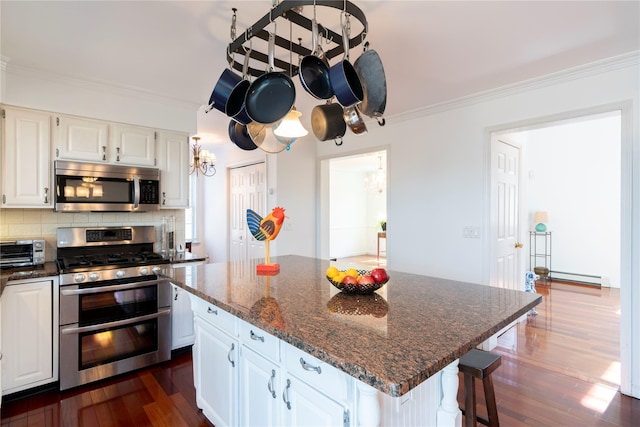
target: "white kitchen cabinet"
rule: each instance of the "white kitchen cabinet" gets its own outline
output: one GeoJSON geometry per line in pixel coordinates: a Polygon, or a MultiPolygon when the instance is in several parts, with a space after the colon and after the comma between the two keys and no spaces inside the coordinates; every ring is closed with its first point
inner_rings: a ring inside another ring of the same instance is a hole
{"type": "Polygon", "coordinates": [[[282,425],[280,415],[283,402],[280,398],[282,389],[280,382],[280,367],[275,363],[263,357],[243,344],[240,362],[240,396],[239,400],[240,420],[240,425],[246,426],[275,427],[282,425]]]}
{"type": "Polygon", "coordinates": [[[77,117],[57,115],[55,119],[54,144],[55,154],[55,159],[66,160],[71,160],[91,162],[111,162],[109,156],[108,147],[109,141],[108,136],[109,126],[107,122],[77,117]]]}
{"type": "Polygon", "coordinates": [[[193,358],[194,383],[196,391],[196,404],[213,424],[217,426],[231,426],[238,425],[238,400],[239,346],[238,339],[234,336],[235,330],[235,318],[222,310],[197,298],[192,298],[194,312],[196,341],[194,347],[193,358]]]}
{"type": "Polygon", "coordinates": [[[161,131],[158,134],[158,151],[157,155],[158,159],[158,166],[161,172],[161,208],[187,208],[189,204],[189,150],[188,135],[180,133],[161,131]]]}
{"type": "Polygon", "coordinates": [[[58,288],[56,279],[45,280],[40,279],[16,281],[10,281],[4,290],[1,301],[2,307],[1,335],[3,344],[2,361],[2,394],[5,395],[53,382],[58,381],[58,288]]]}
{"type": "Polygon", "coordinates": [[[50,139],[51,116],[46,113],[21,109],[12,107],[2,107],[2,152],[0,156],[2,160],[2,208],[46,208],[52,205],[52,181],[50,154],[50,139]]]}
{"type": "Polygon", "coordinates": [[[313,426],[317,427],[322,426],[329,427],[345,425],[343,426],[349,426],[349,412],[344,406],[321,393],[308,384],[298,379],[294,376],[290,375],[284,379],[283,401],[285,402],[286,408],[284,418],[284,425],[289,426],[313,426]]]}
{"type": "Polygon", "coordinates": [[[110,132],[109,157],[110,161],[120,164],[151,167],[156,167],[156,131],[150,128],[120,124],[110,124],[110,132]]]}
{"type": "Polygon", "coordinates": [[[191,301],[188,292],[172,284],[171,320],[172,330],[172,350],[181,348],[192,345],[195,339],[194,328],[193,312],[191,308],[191,301]]]}

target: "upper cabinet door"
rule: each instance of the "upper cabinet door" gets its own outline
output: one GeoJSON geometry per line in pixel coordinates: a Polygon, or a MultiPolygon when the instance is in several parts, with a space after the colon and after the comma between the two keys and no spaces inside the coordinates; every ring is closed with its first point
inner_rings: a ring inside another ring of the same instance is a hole
{"type": "Polygon", "coordinates": [[[149,128],[116,124],[111,124],[111,134],[109,150],[110,154],[109,158],[112,163],[120,163],[128,165],[143,166],[152,167],[156,166],[156,145],[155,130],[149,128]]]}
{"type": "Polygon", "coordinates": [[[50,149],[51,137],[50,131],[51,125],[51,115],[44,113],[14,108],[4,107],[2,117],[2,207],[9,208],[44,208],[52,206],[50,149]]]}
{"type": "Polygon", "coordinates": [[[179,133],[159,131],[158,134],[158,166],[161,171],[161,178],[160,182],[161,190],[161,208],[187,208],[189,204],[188,193],[189,195],[189,148],[188,135],[179,133]]]}
{"type": "Polygon", "coordinates": [[[68,116],[56,116],[56,128],[54,134],[55,159],[87,161],[90,162],[109,162],[107,147],[108,143],[108,124],[105,122],[68,116]]]}

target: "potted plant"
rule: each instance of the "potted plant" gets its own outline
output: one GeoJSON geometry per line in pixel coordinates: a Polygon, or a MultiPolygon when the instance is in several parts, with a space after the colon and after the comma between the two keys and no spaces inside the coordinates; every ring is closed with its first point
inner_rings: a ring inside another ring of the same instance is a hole
{"type": "Polygon", "coordinates": [[[379,220],[379,225],[381,230],[384,232],[386,232],[386,224],[387,226],[386,220],[381,220],[380,222],[379,220]]]}

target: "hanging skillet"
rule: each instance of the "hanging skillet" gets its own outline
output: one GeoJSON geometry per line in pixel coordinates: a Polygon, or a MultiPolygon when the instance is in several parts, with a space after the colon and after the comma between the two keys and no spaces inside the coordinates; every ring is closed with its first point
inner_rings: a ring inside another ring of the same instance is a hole
{"type": "Polygon", "coordinates": [[[299,68],[299,75],[301,84],[304,89],[313,96],[318,99],[330,99],[334,94],[330,79],[329,67],[319,42],[318,33],[318,26],[314,16],[312,23],[312,53],[302,58],[299,68]]]}
{"type": "Polygon", "coordinates": [[[262,75],[252,82],[247,92],[245,100],[245,106],[248,116],[255,122],[265,124],[271,124],[283,118],[293,107],[295,100],[295,88],[293,83],[289,76],[282,72],[276,72],[274,67],[275,33],[269,33],[269,50],[268,54],[269,64],[269,72],[262,75]]]}
{"type": "Polygon", "coordinates": [[[364,45],[364,53],[354,62],[354,68],[360,79],[363,89],[364,96],[359,108],[362,113],[377,120],[380,125],[384,127],[385,121],[383,116],[386,106],[387,90],[385,74],[382,62],[379,56],[375,50],[369,48],[368,40],[364,45]]]}

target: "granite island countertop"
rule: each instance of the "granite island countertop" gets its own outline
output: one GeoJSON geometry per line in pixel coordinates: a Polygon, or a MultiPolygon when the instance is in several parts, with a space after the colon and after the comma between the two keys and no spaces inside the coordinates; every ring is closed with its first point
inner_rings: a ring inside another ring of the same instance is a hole
{"type": "Polygon", "coordinates": [[[8,281],[18,280],[33,279],[58,276],[57,264],[54,262],[46,262],[45,264],[38,266],[17,268],[15,269],[6,269],[0,270],[0,296],[1,296],[8,281]]]}
{"type": "Polygon", "coordinates": [[[403,395],[494,334],[541,302],[541,295],[392,271],[388,271],[391,280],[372,295],[347,295],[340,292],[327,281],[325,271],[331,265],[346,268],[336,262],[297,256],[272,257],[271,262],[280,264],[280,272],[272,277],[256,275],[257,260],[238,262],[207,264],[171,270],[172,282],[197,296],[266,331],[391,396],[403,395]],[[270,316],[264,316],[260,308],[269,305],[270,316]]]}

